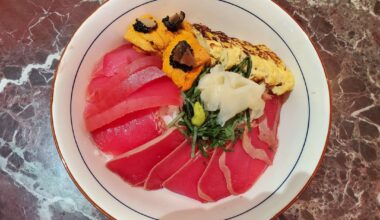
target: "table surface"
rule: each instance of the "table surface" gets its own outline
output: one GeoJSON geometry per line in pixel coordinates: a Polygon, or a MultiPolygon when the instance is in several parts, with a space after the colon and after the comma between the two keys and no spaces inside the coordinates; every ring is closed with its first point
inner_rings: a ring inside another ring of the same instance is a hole
{"type": "MultiPolygon", "coordinates": [[[[50,127],[49,105],[53,75],[63,49],[79,25],[103,2],[91,0],[0,0],[0,164],[0,219],[106,219],[82,195],[75,186],[66,172],[56,150],[50,127]]],[[[276,0],[303,28],[311,38],[320,54],[332,87],[332,124],[327,151],[320,169],[309,186],[292,206],[278,218],[283,219],[380,219],[380,149],[379,145],[380,111],[380,1],[372,0],[276,0]]]]}

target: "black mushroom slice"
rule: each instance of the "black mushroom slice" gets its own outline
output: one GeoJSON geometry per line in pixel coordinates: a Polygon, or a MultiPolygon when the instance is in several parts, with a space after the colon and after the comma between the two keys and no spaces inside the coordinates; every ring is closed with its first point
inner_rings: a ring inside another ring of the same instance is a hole
{"type": "Polygon", "coordinates": [[[182,23],[185,18],[185,14],[182,10],[180,13],[176,13],[173,15],[169,17],[170,16],[166,16],[166,17],[162,19],[162,21],[169,31],[174,32],[178,30],[181,26],[182,23]]]}
{"type": "Polygon", "coordinates": [[[135,31],[144,33],[148,33],[157,28],[157,24],[155,20],[148,18],[137,18],[135,24],[134,22],[133,26],[135,30],[135,31]]]}
{"type": "Polygon", "coordinates": [[[171,55],[170,56],[170,65],[174,67],[174,68],[178,68],[186,72],[191,71],[193,68],[195,64],[195,60],[192,48],[191,47],[185,40],[178,42],[178,43],[172,51],[171,55]]]}

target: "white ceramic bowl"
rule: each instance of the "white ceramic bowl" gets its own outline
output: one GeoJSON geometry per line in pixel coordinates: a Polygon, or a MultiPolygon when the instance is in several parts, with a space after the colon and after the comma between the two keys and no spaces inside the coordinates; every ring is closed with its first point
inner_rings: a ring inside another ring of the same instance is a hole
{"type": "Polygon", "coordinates": [[[151,1],[139,0],[110,0],[102,6],[83,23],[69,43],[65,51],[56,74],[52,99],[52,123],[58,151],[71,177],[83,194],[98,208],[111,217],[120,219],[269,219],[285,209],[297,196],[307,184],[318,166],[324,151],[329,128],[330,116],[330,102],[328,86],[320,59],[308,37],[291,17],[273,2],[266,0],[237,1],[197,0],[174,1],[166,0],[151,1]],[[214,203],[204,204],[165,190],[147,191],[129,186],[105,167],[105,157],[98,152],[88,133],[84,128],[84,121],[82,117],[85,101],[85,91],[95,64],[105,53],[123,43],[123,35],[127,25],[135,18],[145,13],[150,13],[159,18],[180,10],[185,11],[188,21],[204,23],[214,30],[221,30],[229,35],[243,39],[255,44],[263,43],[269,46],[280,56],[295,75],[296,85],[282,109],[279,131],[279,148],[273,164],[247,193],[239,196],[232,196],[214,203]]]}

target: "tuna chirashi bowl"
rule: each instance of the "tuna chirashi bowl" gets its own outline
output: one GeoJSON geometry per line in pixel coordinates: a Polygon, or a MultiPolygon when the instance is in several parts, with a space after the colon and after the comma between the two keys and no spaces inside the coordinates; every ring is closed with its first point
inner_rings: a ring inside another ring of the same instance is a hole
{"type": "Polygon", "coordinates": [[[212,30],[202,23],[191,23],[184,12],[180,11],[161,18],[146,14],[136,17],[125,29],[124,44],[106,53],[94,68],[87,89],[85,109],[83,116],[86,128],[96,146],[107,159],[106,167],[125,181],[129,185],[147,190],[157,190],[164,188],[178,194],[204,203],[217,201],[227,197],[239,195],[247,192],[274,161],[279,141],[277,133],[282,105],[293,88],[295,83],[293,74],[283,61],[269,48],[263,44],[257,45],[227,35],[220,31],[212,30]]]}
{"type": "Polygon", "coordinates": [[[110,218],[124,219],[269,219],[286,209],[307,186],[321,162],[329,129],[330,104],[328,85],[320,59],[307,35],[288,14],[272,1],[166,0],[111,0],[99,7],[77,30],[63,52],[54,79],[51,102],[52,133],[55,139],[58,152],[68,173],[80,191],[93,205],[110,218]]]}

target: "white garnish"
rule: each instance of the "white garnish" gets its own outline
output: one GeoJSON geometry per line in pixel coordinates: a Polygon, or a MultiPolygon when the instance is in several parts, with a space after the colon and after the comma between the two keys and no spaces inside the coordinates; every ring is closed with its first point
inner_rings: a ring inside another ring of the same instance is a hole
{"type": "Polygon", "coordinates": [[[258,84],[253,81],[246,78],[239,74],[232,72],[224,71],[222,66],[217,65],[211,70],[210,74],[205,75],[199,82],[198,87],[201,91],[201,99],[204,104],[205,109],[209,111],[215,111],[220,109],[218,117],[218,123],[222,125],[237,114],[247,109],[247,108],[251,109],[251,119],[255,119],[261,116],[263,113],[265,103],[262,99],[262,95],[265,90],[265,85],[258,84]]]}

